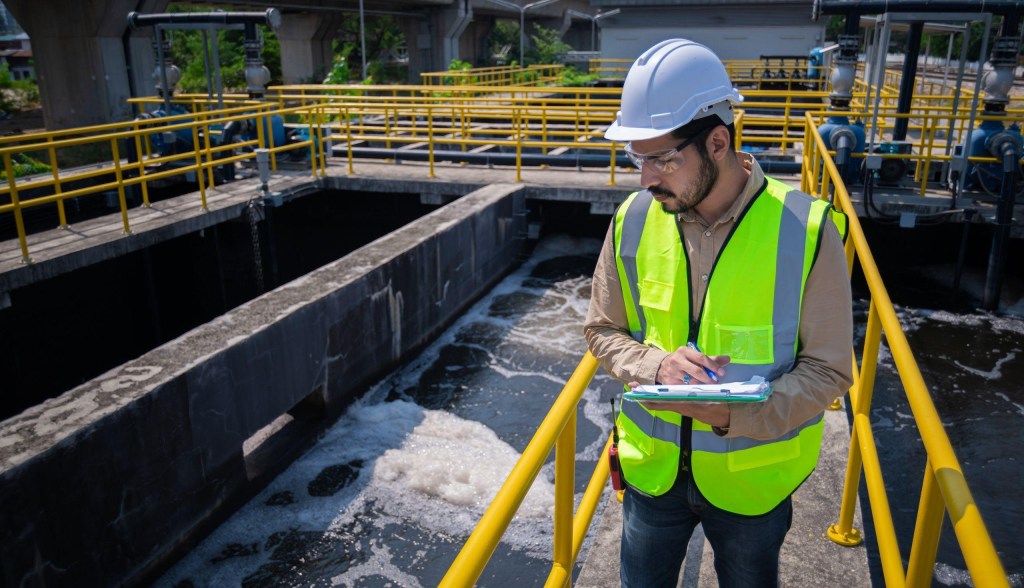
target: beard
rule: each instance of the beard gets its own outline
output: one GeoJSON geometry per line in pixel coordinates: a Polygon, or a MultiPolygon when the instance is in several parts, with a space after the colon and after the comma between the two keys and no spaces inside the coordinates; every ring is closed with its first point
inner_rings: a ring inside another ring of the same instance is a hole
{"type": "Polygon", "coordinates": [[[694,208],[707,198],[717,181],[719,173],[713,161],[707,153],[700,153],[700,164],[696,180],[687,190],[680,194],[676,194],[660,186],[656,186],[649,188],[652,194],[667,197],[661,204],[664,212],[670,214],[677,214],[694,208]]]}

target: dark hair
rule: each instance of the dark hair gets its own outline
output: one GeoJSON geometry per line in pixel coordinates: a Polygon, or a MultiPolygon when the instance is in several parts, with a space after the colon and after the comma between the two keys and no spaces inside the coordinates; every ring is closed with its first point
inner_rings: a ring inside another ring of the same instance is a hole
{"type": "MultiPolygon", "coordinates": [[[[677,139],[684,140],[706,131],[709,131],[719,126],[725,126],[729,133],[729,145],[730,149],[734,150],[735,138],[736,131],[733,123],[726,125],[718,115],[711,115],[700,119],[697,119],[681,127],[674,129],[671,133],[672,137],[677,139]]],[[[695,143],[695,147],[702,156],[707,154],[706,143],[699,141],[695,143]]]]}

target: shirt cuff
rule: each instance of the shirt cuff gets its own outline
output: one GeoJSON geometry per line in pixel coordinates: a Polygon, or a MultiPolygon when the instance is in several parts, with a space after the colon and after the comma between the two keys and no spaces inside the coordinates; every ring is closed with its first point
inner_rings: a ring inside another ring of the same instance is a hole
{"type": "Polygon", "coordinates": [[[670,354],[662,350],[650,346],[647,351],[643,356],[639,365],[637,373],[635,374],[638,382],[643,385],[656,384],[656,377],[661,364],[670,354]]]}

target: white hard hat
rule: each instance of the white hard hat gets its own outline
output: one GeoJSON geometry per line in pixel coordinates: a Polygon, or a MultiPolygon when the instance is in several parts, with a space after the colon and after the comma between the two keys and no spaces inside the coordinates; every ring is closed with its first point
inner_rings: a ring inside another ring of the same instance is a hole
{"type": "Polygon", "coordinates": [[[605,133],[605,138],[616,141],[645,140],[663,135],[692,121],[717,114],[725,125],[733,122],[732,106],[741,103],[744,98],[733,85],[722,63],[712,51],[703,45],[684,39],[671,39],[659,43],[642,54],[630,68],[624,83],[620,110],[615,120],[605,133]]]}

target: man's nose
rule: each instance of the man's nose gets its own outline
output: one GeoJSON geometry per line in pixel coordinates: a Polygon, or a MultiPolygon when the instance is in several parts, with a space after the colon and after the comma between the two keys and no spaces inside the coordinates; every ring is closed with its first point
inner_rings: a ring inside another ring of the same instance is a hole
{"type": "Polygon", "coordinates": [[[661,184],[661,177],[654,168],[654,166],[646,162],[641,169],[641,175],[640,182],[643,188],[649,188],[661,184]]]}

